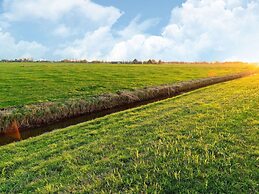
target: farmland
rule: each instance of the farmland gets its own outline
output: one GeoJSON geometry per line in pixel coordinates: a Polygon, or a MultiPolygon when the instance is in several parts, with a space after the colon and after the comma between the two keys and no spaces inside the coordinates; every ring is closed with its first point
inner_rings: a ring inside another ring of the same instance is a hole
{"type": "MultiPolygon", "coordinates": [[[[127,193],[157,192],[170,193],[220,193],[224,192],[235,193],[256,193],[258,189],[258,166],[259,93],[259,75],[249,77],[200,89],[180,96],[134,109],[114,114],[75,126],[59,130],[17,143],[11,144],[0,148],[0,192],[21,193],[35,192],[39,193],[60,192],[127,193]]],[[[175,69],[167,66],[167,71],[163,70],[162,76],[151,73],[141,77],[144,85],[134,85],[135,80],[131,76],[128,87],[139,87],[167,82],[178,81],[182,78],[189,79],[206,76],[211,68],[192,68],[191,75],[186,72],[179,73],[177,78],[170,76],[175,69]],[[152,77],[156,77],[157,81],[153,82],[152,77]]],[[[35,97],[21,102],[15,96],[12,100],[1,104],[5,106],[35,102],[35,97]]],[[[229,69],[219,69],[218,74],[226,73],[229,69]]],[[[58,90],[55,95],[52,99],[58,99],[58,90]]],[[[153,67],[157,70],[162,67],[153,67]]],[[[110,88],[112,92],[116,88],[110,88]]]]}
{"type": "Polygon", "coordinates": [[[35,104],[43,102],[62,101],[69,99],[87,99],[93,96],[108,93],[114,93],[121,90],[129,90],[146,87],[172,83],[211,76],[217,76],[245,71],[253,67],[243,64],[210,64],[190,65],[186,64],[180,65],[167,64],[151,65],[132,65],[96,64],[80,64],[58,63],[0,63],[0,108],[4,108],[12,106],[22,106],[28,104],[35,104]]]}

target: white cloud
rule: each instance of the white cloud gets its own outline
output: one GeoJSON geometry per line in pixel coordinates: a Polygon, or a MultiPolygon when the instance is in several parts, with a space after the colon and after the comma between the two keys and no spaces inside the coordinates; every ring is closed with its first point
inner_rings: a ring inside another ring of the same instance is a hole
{"type": "Polygon", "coordinates": [[[222,60],[231,59],[251,61],[259,61],[258,51],[259,49],[259,1],[227,0],[187,0],[182,6],[173,9],[170,23],[164,29],[160,36],[148,36],[134,35],[131,39],[118,42],[114,47],[109,56],[114,59],[131,59],[137,56],[139,59],[154,58],[160,58],[166,60],[179,60],[188,61],[211,60],[222,60]]]}
{"type": "Polygon", "coordinates": [[[53,34],[56,36],[63,37],[67,37],[74,34],[71,29],[66,26],[63,24],[60,25],[53,30],[53,34]]]}
{"type": "Polygon", "coordinates": [[[107,58],[114,60],[131,60],[135,58],[142,60],[148,59],[151,58],[159,58],[163,59],[167,48],[170,46],[168,40],[160,36],[147,36],[139,34],[132,37],[131,39],[119,42],[115,45],[107,58]]]}
{"type": "Polygon", "coordinates": [[[76,59],[86,59],[91,60],[100,59],[104,59],[107,52],[107,51],[111,49],[114,42],[115,41],[111,33],[111,31],[109,27],[101,27],[96,30],[85,34],[84,38],[75,40],[75,41],[66,45],[59,49],[55,52],[55,55],[60,56],[63,58],[76,59]]]}
{"type": "MultiPolygon", "coordinates": [[[[259,57],[258,53],[259,47],[259,0],[187,0],[180,6],[173,9],[169,23],[162,29],[160,35],[154,35],[147,33],[149,28],[157,24],[157,19],[149,19],[142,22],[138,16],[130,22],[123,30],[117,31],[114,29],[114,25],[122,15],[121,11],[113,7],[107,7],[99,5],[89,0],[4,0],[3,6],[4,10],[0,17],[0,25],[7,29],[9,25],[25,22],[32,20],[39,22],[43,26],[48,26],[46,32],[56,38],[60,37],[60,42],[53,43],[51,52],[57,58],[73,58],[93,60],[93,59],[114,60],[131,60],[135,58],[145,60],[151,58],[166,60],[199,61],[230,60],[259,61],[259,57]]],[[[5,49],[2,45],[0,48],[0,57],[4,51],[18,49],[14,52],[22,52],[20,47],[28,47],[27,52],[24,48],[24,53],[40,50],[44,48],[40,43],[33,42],[17,41],[7,33],[2,32],[0,36],[6,40],[6,35],[12,40],[11,45],[5,49]]]]}
{"type": "Polygon", "coordinates": [[[127,26],[122,30],[117,33],[123,38],[128,38],[133,36],[137,34],[142,34],[146,32],[150,27],[157,25],[159,21],[155,18],[149,19],[146,20],[141,22],[140,19],[142,18],[139,16],[137,16],[130,22],[128,26],[127,26]]]}
{"type": "MultiPolygon", "coordinates": [[[[15,31],[16,29],[33,30],[33,28],[37,28],[36,32],[42,35],[36,34],[35,38],[45,41],[47,40],[48,44],[54,51],[50,51],[49,53],[60,53],[60,56],[67,58],[71,57],[76,58],[82,58],[85,56],[100,56],[104,46],[97,42],[104,39],[107,40],[107,37],[100,38],[103,29],[109,29],[118,19],[122,15],[121,11],[113,7],[107,7],[99,5],[89,0],[3,0],[3,10],[0,16],[0,27],[5,28],[6,33],[11,29],[15,31]],[[89,54],[91,50],[97,52],[89,54]],[[32,26],[34,26],[32,29],[25,29],[32,26]],[[63,47],[63,53],[59,50],[63,47]]],[[[16,41],[11,36],[12,42],[10,47],[13,51],[11,56],[9,51],[8,57],[13,58],[17,56],[16,52],[21,53],[20,47],[27,45],[28,49],[24,49],[24,55],[28,56],[28,52],[34,45],[35,53],[34,58],[40,56],[36,53],[40,48],[41,44],[34,42],[30,43],[25,41],[16,41]]],[[[7,56],[6,52],[1,51],[0,56],[7,56]]],[[[45,56],[45,58],[53,58],[56,56],[45,56]]],[[[19,37],[27,37],[26,33],[24,36],[20,35],[19,37]]],[[[4,50],[4,48],[1,44],[0,49],[4,50]]],[[[31,40],[34,37],[30,37],[31,40]]]]}
{"type": "Polygon", "coordinates": [[[121,16],[121,12],[117,9],[113,7],[106,7],[96,4],[89,0],[4,0],[3,5],[4,10],[4,14],[2,15],[6,20],[11,21],[20,21],[36,19],[41,19],[45,20],[56,21],[62,19],[65,15],[70,14],[80,14],[85,19],[96,22],[96,23],[104,25],[108,25],[112,24],[121,16]]]}
{"type": "MultiPolygon", "coordinates": [[[[108,26],[102,26],[94,31],[86,33],[83,38],[75,40],[71,43],[68,43],[57,50],[55,53],[57,56],[61,56],[63,58],[75,58],[75,59],[79,58],[81,59],[96,60],[100,59],[105,60],[110,60],[114,59],[117,60],[121,60],[129,58],[130,53],[124,50],[128,48],[123,48],[125,55],[121,55],[118,59],[111,54],[109,56],[108,54],[113,48],[116,44],[123,40],[129,39],[133,36],[140,34],[140,35],[135,37],[133,41],[137,39],[143,39],[145,33],[147,29],[148,29],[152,26],[157,24],[158,20],[156,19],[149,19],[141,22],[139,16],[131,21],[128,26],[114,34],[112,29],[108,26]]],[[[113,50],[120,50],[120,46],[116,46],[118,47],[113,50]]],[[[131,46],[130,50],[134,50],[134,46],[131,46]]]]}
{"type": "Polygon", "coordinates": [[[34,41],[33,42],[21,41],[15,41],[15,40],[9,33],[5,32],[2,31],[0,27],[0,44],[1,42],[0,51],[0,59],[20,58],[42,58],[47,50],[44,46],[34,41]]]}

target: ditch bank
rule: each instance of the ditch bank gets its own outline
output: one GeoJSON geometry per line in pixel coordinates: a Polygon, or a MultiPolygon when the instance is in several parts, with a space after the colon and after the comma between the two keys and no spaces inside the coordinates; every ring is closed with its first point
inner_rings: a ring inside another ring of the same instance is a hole
{"type": "Polygon", "coordinates": [[[177,83],[170,85],[163,85],[155,87],[149,87],[132,91],[122,91],[115,94],[107,94],[94,97],[89,100],[70,100],[63,102],[51,102],[32,105],[27,105],[22,107],[2,109],[0,111],[0,133],[5,134],[18,130],[27,130],[41,128],[56,123],[66,122],[70,119],[76,118],[81,116],[85,117],[90,116],[91,119],[91,114],[95,114],[94,118],[100,117],[109,114],[130,108],[172,97],[180,94],[211,85],[236,79],[248,76],[253,74],[253,72],[244,72],[225,76],[205,78],[177,83]],[[108,114],[104,113],[108,111],[108,114]]]}

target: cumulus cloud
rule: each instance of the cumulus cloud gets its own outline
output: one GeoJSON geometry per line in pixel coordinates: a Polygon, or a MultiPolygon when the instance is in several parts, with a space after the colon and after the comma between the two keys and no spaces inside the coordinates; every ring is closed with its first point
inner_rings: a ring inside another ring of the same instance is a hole
{"type": "Polygon", "coordinates": [[[47,48],[40,44],[34,41],[33,42],[23,41],[16,41],[9,33],[5,32],[2,31],[0,27],[0,44],[1,42],[0,51],[0,59],[20,58],[42,58],[47,50],[47,48]]]}
{"type": "Polygon", "coordinates": [[[164,29],[160,36],[150,36],[136,35],[129,39],[117,43],[109,55],[111,59],[129,59],[135,56],[140,59],[153,58],[160,58],[166,60],[200,61],[201,60],[226,60],[230,59],[239,60],[254,61],[259,60],[258,52],[259,46],[257,43],[259,39],[259,1],[229,0],[187,0],[181,7],[173,8],[171,16],[171,21],[164,29]]]}
{"type": "MultiPolygon", "coordinates": [[[[161,34],[155,35],[148,33],[149,28],[157,24],[158,19],[148,19],[142,22],[140,17],[135,17],[123,30],[118,30],[114,27],[123,13],[115,7],[107,7],[99,5],[89,0],[3,0],[3,12],[0,16],[0,27],[8,29],[11,24],[22,24],[31,20],[39,22],[39,28],[48,35],[46,39],[51,41],[52,56],[46,56],[46,58],[73,58],[93,60],[93,59],[114,60],[131,60],[135,58],[142,60],[152,58],[166,60],[197,61],[234,60],[255,61],[259,61],[259,57],[257,53],[259,49],[259,5],[259,0],[187,0],[180,6],[172,9],[170,22],[161,30],[161,34]]],[[[17,48],[21,44],[25,45],[29,44],[28,48],[34,47],[40,50],[41,44],[34,42],[16,41],[5,29],[7,35],[11,37],[13,48],[17,48]]]]}
{"type": "MultiPolygon", "coordinates": [[[[94,38],[105,28],[111,28],[122,14],[121,11],[114,7],[108,7],[99,5],[89,0],[3,0],[3,10],[0,14],[0,25],[7,33],[8,30],[17,31],[16,29],[22,29],[21,32],[25,32],[30,31],[31,34],[42,41],[47,44],[53,50],[48,53],[52,55],[44,57],[51,59],[57,57],[51,54],[54,53],[61,53],[57,56],[67,58],[69,57],[78,58],[83,58],[88,51],[83,48],[88,47],[92,47],[89,49],[97,52],[92,54],[94,56],[100,56],[103,46],[95,46],[99,40],[94,38]],[[59,51],[61,46],[64,48],[64,52],[59,51]],[[80,40],[84,45],[78,47],[80,40]],[[67,45],[66,49],[63,45],[67,45]],[[74,45],[77,48],[73,48],[74,45]],[[100,50],[94,49],[99,48],[100,50]]],[[[18,47],[21,43],[25,46],[26,41],[15,41],[13,37],[12,38],[13,42],[18,42],[19,44],[12,44],[12,48],[18,47]]],[[[32,42],[36,50],[40,47],[40,43],[32,42]]],[[[29,35],[25,34],[19,34],[19,37],[25,37],[29,35]]],[[[9,55],[9,57],[13,58],[17,56],[14,52],[13,55],[9,55]]],[[[28,49],[30,49],[32,45],[28,45],[28,49]]],[[[24,55],[28,54],[24,49],[24,55]]],[[[35,54],[35,58],[39,55],[35,54]]],[[[31,40],[34,37],[30,37],[31,40]]],[[[4,55],[1,52],[0,55],[4,55]]]]}
{"type": "Polygon", "coordinates": [[[196,61],[202,61],[206,60],[210,61],[221,60],[237,60],[254,61],[259,60],[257,53],[259,46],[257,43],[259,39],[259,1],[229,0],[188,0],[180,6],[172,10],[170,22],[164,28],[161,34],[156,36],[147,34],[144,32],[157,21],[155,20],[147,20],[141,23],[138,17],[132,20],[129,25],[122,30],[116,33],[119,37],[113,35],[111,28],[102,31],[98,30],[92,33],[87,33],[83,39],[77,40],[71,45],[64,49],[63,56],[92,58],[96,58],[108,60],[131,60],[136,57],[141,60],[145,60],[151,58],[167,60],[196,61]],[[94,35],[98,32],[99,38],[94,35]]]}
{"type": "Polygon", "coordinates": [[[70,13],[75,14],[79,14],[85,18],[103,25],[107,25],[112,24],[121,16],[121,12],[117,9],[113,7],[106,7],[96,4],[89,0],[29,0],[4,0],[3,4],[4,12],[5,12],[2,16],[9,21],[19,21],[31,19],[39,19],[50,20],[54,21],[62,19],[66,14],[70,13]]]}
{"type": "Polygon", "coordinates": [[[63,58],[76,59],[86,59],[91,60],[102,59],[106,58],[106,55],[109,50],[112,49],[112,45],[113,45],[115,40],[114,39],[112,34],[110,28],[106,26],[107,27],[101,27],[96,30],[95,31],[86,33],[84,37],[82,39],[78,39],[72,42],[67,44],[56,50],[55,55],[60,56],[63,58]]]}
{"type": "MultiPolygon", "coordinates": [[[[128,52],[127,48],[123,48],[124,55],[120,55],[120,58],[115,58],[112,53],[110,54],[108,53],[112,50],[115,50],[114,45],[120,44],[121,41],[129,39],[137,34],[142,34],[137,36],[139,39],[143,39],[145,32],[152,26],[157,24],[158,19],[149,19],[144,21],[140,21],[140,16],[138,16],[130,22],[128,26],[119,31],[114,33],[110,26],[102,26],[92,32],[87,32],[82,39],[77,39],[71,43],[68,43],[64,45],[55,52],[55,55],[60,56],[63,58],[84,59],[93,60],[100,60],[98,59],[107,60],[122,60],[127,59],[131,57],[130,52],[128,52]]],[[[131,50],[134,48],[133,46],[128,49],[131,50]]],[[[116,49],[120,49],[118,45],[116,49]]]]}
{"type": "Polygon", "coordinates": [[[163,59],[166,54],[166,48],[170,48],[170,44],[168,40],[160,36],[153,36],[138,34],[140,35],[135,35],[131,38],[127,40],[121,41],[115,44],[115,45],[109,54],[107,58],[111,59],[112,60],[130,60],[136,58],[142,60],[151,59],[149,58],[163,59]]]}
{"type": "Polygon", "coordinates": [[[123,38],[128,38],[133,36],[137,34],[142,34],[146,32],[149,28],[158,24],[159,20],[160,19],[155,18],[149,19],[142,21],[140,16],[137,16],[130,22],[128,26],[127,26],[122,30],[117,33],[118,34],[123,38]]]}
{"type": "Polygon", "coordinates": [[[53,31],[53,35],[63,37],[67,37],[75,33],[70,28],[63,24],[61,24],[57,26],[53,31]]]}

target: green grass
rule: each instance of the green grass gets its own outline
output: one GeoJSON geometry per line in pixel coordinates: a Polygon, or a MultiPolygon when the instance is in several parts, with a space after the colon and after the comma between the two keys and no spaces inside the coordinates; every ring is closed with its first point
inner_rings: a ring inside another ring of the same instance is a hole
{"type": "Polygon", "coordinates": [[[15,106],[19,106],[34,103],[52,101],[62,101],[62,100],[82,98],[86,99],[91,96],[106,93],[112,93],[121,90],[128,90],[176,82],[204,77],[211,75],[221,75],[243,71],[249,68],[245,65],[240,64],[232,65],[146,65],[122,65],[100,64],[84,64],[50,63],[0,63],[0,108],[15,106]]]}
{"type": "Polygon", "coordinates": [[[5,146],[0,148],[0,192],[18,193],[22,192],[26,193],[33,192],[42,193],[55,192],[128,193],[156,193],[257,193],[259,176],[258,165],[259,148],[258,144],[259,114],[259,75],[204,88],[181,96],[127,111],[107,116],[96,120],[60,130],[21,142],[5,146]]]}

